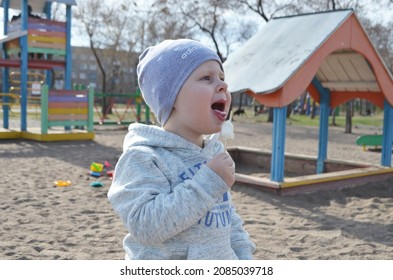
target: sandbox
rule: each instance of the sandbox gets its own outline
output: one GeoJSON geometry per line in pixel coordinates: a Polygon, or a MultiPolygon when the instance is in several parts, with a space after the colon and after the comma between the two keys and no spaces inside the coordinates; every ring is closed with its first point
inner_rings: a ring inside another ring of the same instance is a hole
{"type": "Polygon", "coordinates": [[[347,161],[330,160],[326,160],[324,164],[324,173],[320,174],[316,174],[317,159],[309,156],[290,154],[285,154],[284,179],[282,182],[278,182],[270,180],[271,152],[262,150],[243,147],[229,147],[228,151],[236,163],[236,182],[246,184],[261,190],[281,195],[295,194],[302,192],[312,192],[324,190],[352,187],[369,183],[369,182],[382,181],[393,177],[393,168],[347,161]]]}

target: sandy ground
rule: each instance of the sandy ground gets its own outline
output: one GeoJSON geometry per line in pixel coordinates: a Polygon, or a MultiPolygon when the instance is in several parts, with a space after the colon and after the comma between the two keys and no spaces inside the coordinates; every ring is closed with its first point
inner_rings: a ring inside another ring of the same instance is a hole
{"type": "MultiPolygon", "coordinates": [[[[123,258],[122,239],[126,233],[120,221],[112,210],[106,197],[111,181],[109,177],[94,178],[88,174],[90,163],[108,161],[113,167],[121,153],[121,147],[126,127],[97,127],[95,141],[84,141],[41,143],[32,141],[0,140],[0,157],[2,164],[0,180],[1,195],[0,200],[0,259],[70,259],[79,260],[92,259],[107,260],[123,258]],[[73,183],[67,187],[54,187],[55,180],[69,180],[73,183]],[[103,187],[90,187],[91,182],[102,181],[103,187]]],[[[239,184],[234,185],[232,191],[237,210],[244,219],[246,228],[257,247],[255,259],[393,259],[393,180],[345,189],[282,197],[267,193],[239,184]]],[[[379,164],[381,155],[379,151],[364,151],[353,143],[360,134],[381,133],[376,128],[354,128],[353,134],[344,134],[342,128],[333,128],[329,132],[328,158],[379,164]]],[[[235,122],[236,139],[227,144],[271,150],[271,124],[262,123],[248,124],[235,122]]],[[[287,130],[286,153],[316,156],[318,148],[318,129],[288,125],[287,130]]]]}

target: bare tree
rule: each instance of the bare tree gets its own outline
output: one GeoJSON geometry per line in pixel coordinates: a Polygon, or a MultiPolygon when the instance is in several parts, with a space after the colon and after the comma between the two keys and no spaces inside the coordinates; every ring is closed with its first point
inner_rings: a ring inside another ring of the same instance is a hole
{"type": "MultiPolygon", "coordinates": [[[[108,93],[109,89],[112,91],[116,89],[114,81],[119,77],[124,59],[119,58],[119,51],[124,50],[127,46],[127,42],[126,38],[134,31],[131,28],[130,20],[133,13],[131,2],[127,0],[120,1],[110,4],[104,1],[96,0],[85,0],[78,3],[75,13],[75,19],[81,23],[88,38],[90,48],[94,56],[101,74],[101,89],[103,93],[108,93]]],[[[107,98],[103,98],[102,103],[102,114],[111,113],[110,107],[108,110],[108,102],[107,98]]]]}
{"type": "Polygon", "coordinates": [[[178,13],[176,13],[177,5],[172,6],[171,0],[168,1],[165,0],[153,1],[136,4],[137,8],[137,13],[134,18],[133,23],[137,28],[137,31],[132,39],[140,53],[147,47],[158,43],[166,39],[174,39],[191,37],[193,33],[190,29],[184,17],[180,17],[178,13]]]}
{"type": "Polygon", "coordinates": [[[209,5],[200,5],[200,2],[194,2],[194,5],[190,5],[180,6],[182,13],[192,21],[201,31],[209,36],[213,43],[217,51],[218,56],[219,56],[223,62],[225,59],[221,51],[220,50],[217,38],[217,33],[219,29],[220,17],[219,9],[220,9],[218,1],[214,1],[211,6],[209,5]],[[208,17],[205,15],[209,14],[212,16],[208,17]]]}
{"type": "Polygon", "coordinates": [[[191,1],[182,1],[180,4],[179,1],[170,0],[164,1],[166,5],[171,7],[170,13],[176,18],[185,23],[190,32],[189,34],[191,38],[197,39],[210,42],[223,62],[225,61],[231,51],[232,46],[243,42],[251,37],[256,30],[256,25],[244,17],[234,16],[234,13],[231,9],[230,1],[211,0],[191,1]]]}
{"type": "Polygon", "coordinates": [[[373,24],[370,20],[364,18],[363,23],[365,28],[368,32],[368,34],[374,45],[383,59],[388,69],[393,73],[393,29],[388,25],[384,25],[380,23],[373,24]]]}
{"type": "Polygon", "coordinates": [[[276,1],[269,1],[257,0],[253,1],[249,0],[237,0],[235,2],[257,14],[266,22],[267,22],[274,17],[278,15],[284,15],[295,14],[299,13],[299,9],[294,0],[285,1],[281,1],[277,4],[276,1]]]}

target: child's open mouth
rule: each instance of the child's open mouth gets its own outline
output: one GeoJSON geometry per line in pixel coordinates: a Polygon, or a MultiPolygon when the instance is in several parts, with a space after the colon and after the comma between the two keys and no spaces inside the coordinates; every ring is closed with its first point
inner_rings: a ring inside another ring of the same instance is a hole
{"type": "Polygon", "coordinates": [[[216,101],[218,102],[214,102],[211,107],[214,112],[214,113],[218,119],[222,120],[220,121],[225,121],[226,119],[227,113],[225,111],[226,102],[224,101],[216,101]]]}

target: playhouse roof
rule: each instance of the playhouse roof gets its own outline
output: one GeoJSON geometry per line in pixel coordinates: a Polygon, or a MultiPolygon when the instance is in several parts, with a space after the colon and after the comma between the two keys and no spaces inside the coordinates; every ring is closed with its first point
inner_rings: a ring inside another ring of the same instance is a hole
{"type": "MultiPolygon", "coordinates": [[[[69,5],[76,5],[76,0],[30,0],[28,4],[32,7],[33,12],[43,12],[44,10],[44,8],[47,2],[55,2],[64,4],[69,5]]],[[[19,0],[9,0],[9,8],[20,10],[21,10],[21,1],[19,0]]],[[[2,0],[1,3],[1,7],[4,7],[4,0],[2,0]]]]}
{"type": "MultiPolygon", "coordinates": [[[[352,10],[343,10],[339,11],[328,12],[278,18],[274,18],[240,48],[230,55],[224,66],[230,92],[251,92],[269,105],[281,107],[289,103],[306,90],[313,79],[317,78],[321,84],[332,92],[381,93],[389,87],[391,92],[393,86],[392,77],[361,26],[352,10]],[[375,74],[379,68],[383,70],[379,78],[375,74]],[[271,95],[268,100],[262,95],[271,95]]],[[[393,105],[393,96],[387,99],[393,105]]]]}

